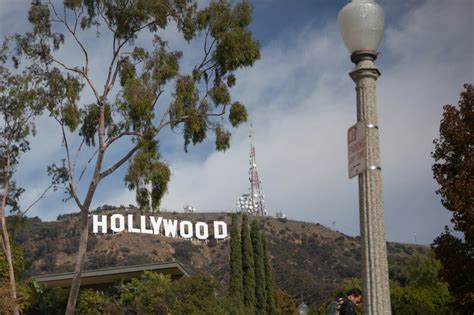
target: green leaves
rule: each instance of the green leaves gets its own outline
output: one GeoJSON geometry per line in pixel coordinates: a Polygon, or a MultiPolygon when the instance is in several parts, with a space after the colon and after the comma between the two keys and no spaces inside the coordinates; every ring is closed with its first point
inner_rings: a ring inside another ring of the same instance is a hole
{"type": "Polygon", "coordinates": [[[227,314],[222,307],[226,300],[221,298],[217,290],[218,286],[212,278],[200,275],[191,277],[184,277],[176,281],[171,282],[170,276],[151,272],[146,270],[140,279],[135,279],[121,286],[120,291],[120,297],[119,301],[123,309],[126,308],[139,314],[217,314],[215,315],[227,314]]]}
{"type": "Polygon", "coordinates": [[[236,127],[243,122],[246,122],[248,118],[247,110],[246,110],[245,106],[238,102],[234,102],[231,107],[230,110],[229,116],[229,120],[233,127],[236,127]]]}
{"type": "Polygon", "coordinates": [[[230,258],[229,265],[230,269],[229,284],[229,296],[235,299],[235,308],[242,313],[243,311],[243,285],[242,264],[242,260],[241,243],[239,229],[238,218],[235,213],[231,215],[232,219],[232,223],[230,231],[230,258]]]}
{"type": "Polygon", "coordinates": [[[69,128],[71,132],[75,131],[80,122],[80,112],[75,104],[69,103],[67,103],[64,108],[63,107],[62,114],[63,120],[65,124],[69,128]]]}
{"type": "Polygon", "coordinates": [[[33,25],[34,35],[49,35],[51,34],[50,11],[47,4],[43,4],[39,3],[33,3],[28,13],[28,18],[29,22],[33,25]]]}
{"type": "Polygon", "coordinates": [[[213,56],[221,68],[223,73],[226,73],[230,71],[235,71],[241,67],[252,66],[255,60],[260,59],[259,44],[253,40],[250,31],[243,29],[237,29],[232,32],[223,34],[220,39],[213,56]]]}
{"type": "Polygon", "coordinates": [[[122,86],[125,86],[129,80],[135,79],[136,73],[136,71],[135,67],[129,60],[125,59],[120,64],[120,74],[121,80],[120,82],[122,86]]]}
{"type": "Polygon", "coordinates": [[[231,99],[230,94],[226,85],[222,84],[217,84],[211,89],[210,94],[210,96],[215,105],[225,105],[229,104],[231,99]]]}
{"type": "MultiPolygon", "coordinates": [[[[195,21],[197,30],[205,34],[204,57],[201,63],[193,69],[192,76],[182,76],[178,79],[170,113],[170,123],[173,128],[180,123],[184,124],[183,136],[185,141],[185,152],[190,142],[194,144],[204,141],[208,129],[214,129],[216,136],[216,149],[222,151],[229,148],[230,133],[223,128],[222,122],[213,122],[210,118],[223,116],[232,101],[230,90],[236,83],[236,78],[233,72],[240,68],[250,66],[260,57],[259,44],[252,38],[252,34],[247,28],[251,21],[252,9],[250,2],[244,2],[232,5],[226,0],[211,1],[209,6],[196,13],[195,21]],[[208,111],[204,112],[198,105],[204,104],[204,100],[208,111]],[[209,109],[208,103],[213,103],[214,107],[209,109]]],[[[230,108],[229,119],[232,126],[236,127],[247,120],[247,112],[245,106],[238,102],[234,102],[230,108]]]]}
{"type": "Polygon", "coordinates": [[[71,132],[75,131],[81,121],[80,112],[77,105],[83,86],[78,77],[69,74],[63,75],[58,68],[55,68],[45,73],[46,79],[46,90],[37,94],[38,99],[43,100],[46,104],[51,116],[69,128],[71,132]]]}
{"type": "Polygon", "coordinates": [[[168,314],[171,308],[167,302],[171,296],[171,280],[169,275],[167,276],[149,271],[145,271],[140,279],[136,278],[125,284],[122,284],[120,291],[121,291],[119,300],[123,306],[129,306],[140,314],[168,314]]]}
{"type": "Polygon", "coordinates": [[[59,186],[64,186],[69,180],[70,179],[70,175],[67,167],[66,166],[66,161],[65,159],[61,159],[61,163],[62,164],[58,165],[54,163],[46,168],[49,176],[52,178],[52,182],[54,191],[58,190],[59,186]]]}
{"type": "Polygon", "coordinates": [[[250,66],[260,57],[258,42],[254,41],[250,32],[247,28],[251,21],[252,8],[250,2],[245,1],[237,4],[232,9],[227,1],[220,0],[211,2],[210,6],[198,14],[198,24],[203,29],[208,27],[211,35],[216,39],[216,48],[213,54],[213,58],[219,66],[219,71],[221,76],[230,71],[233,71],[241,67],[250,66]]]}
{"type": "Polygon", "coordinates": [[[250,236],[248,222],[248,216],[245,214],[242,215],[241,234],[241,243],[242,261],[243,283],[244,306],[253,312],[255,309],[256,302],[255,297],[255,275],[254,262],[252,241],[250,236]]]}
{"type": "Polygon", "coordinates": [[[230,139],[231,135],[229,131],[226,130],[219,126],[215,129],[216,141],[215,139],[216,150],[219,151],[224,151],[230,148],[230,139]]]}
{"type": "MultiPolygon", "coordinates": [[[[159,160],[160,158],[157,148],[158,146],[156,141],[146,137],[141,140],[139,149],[133,158],[129,166],[125,179],[126,184],[128,189],[133,190],[133,189],[137,190],[137,202],[142,209],[147,209],[149,198],[152,197],[153,208],[158,208],[161,200],[163,196],[166,192],[171,175],[171,171],[167,165],[159,160]],[[151,196],[146,188],[147,183],[151,183],[151,196]]],[[[153,209],[148,210],[153,211],[153,209]]]]}
{"type": "MultiPolygon", "coordinates": [[[[91,146],[95,146],[95,138],[97,131],[98,133],[100,110],[100,106],[96,104],[92,104],[85,107],[87,108],[81,110],[82,124],[79,134],[84,138],[86,145],[91,146]]],[[[105,126],[110,126],[113,122],[110,105],[106,104],[101,106],[104,106],[104,120],[105,126]]]]}
{"type": "Polygon", "coordinates": [[[41,79],[37,77],[34,73],[18,73],[14,74],[4,65],[12,55],[7,41],[4,42],[0,50],[0,187],[7,196],[6,205],[9,209],[4,208],[0,209],[3,214],[11,212],[19,211],[19,199],[24,190],[16,185],[15,181],[12,178],[18,166],[22,154],[30,149],[29,137],[35,134],[35,127],[34,120],[36,116],[41,114],[44,106],[44,103],[41,97],[42,93],[42,89],[37,89],[41,84],[41,79]]]}
{"type": "Polygon", "coordinates": [[[266,286],[265,275],[265,267],[264,262],[265,258],[265,254],[263,250],[262,236],[260,230],[259,224],[256,220],[252,220],[250,233],[252,242],[253,253],[254,261],[255,285],[256,314],[266,314],[267,300],[265,286],[266,286]]]}

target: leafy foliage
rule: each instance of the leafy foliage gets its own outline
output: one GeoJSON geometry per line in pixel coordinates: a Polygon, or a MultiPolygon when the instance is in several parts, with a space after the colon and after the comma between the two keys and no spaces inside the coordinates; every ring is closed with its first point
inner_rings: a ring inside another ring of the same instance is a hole
{"type": "Polygon", "coordinates": [[[226,313],[221,302],[221,298],[216,294],[217,290],[217,285],[213,279],[207,276],[195,276],[188,278],[183,278],[176,282],[176,285],[173,289],[175,301],[172,314],[217,314],[226,314],[226,313]]]}
{"type": "Polygon", "coordinates": [[[170,277],[150,272],[145,272],[140,279],[134,279],[129,283],[122,285],[120,296],[120,303],[131,311],[141,314],[226,314],[216,290],[218,285],[210,278],[205,276],[197,276],[189,278],[184,278],[171,283],[170,277]]]}
{"type": "Polygon", "coordinates": [[[0,259],[0,270],[1,274],[0,279],[2,283],[9,283],[8,297],[9,301],[5,307],[12,307],[12,313],[17,314],[19,309],[24,305],[17,297],[17,288],[15,276],[14,264],[18,262],[13,251],[6,222],[6,216],[9,211],[14,213],[21,214],[18,201],[20,196],[24,191],[22,188],[18,187],[13,179],[13,175],[17,169],[21,154],[31,149],[27,138],[35,133],[34,117],[42,112],[44,102],[36,96],[41,95],[41,79],[34,73],[22,72],[12,73],[7,65],[11,53],[7,40],[0,48],[0,185],[2,192],[0,196],[0,222],[1,234],[0,241],[2,252],[0,259]],[[5,274],[8,281],[4,279],[5,274]]]}
{"type": "Polygon", "coordinates": [[[162,274],[158,274],[151,272],[145,272],[140,279],[136,278],[122,286],[119,300],[123,305],[127,306],[141,314],[168,314],[171,308],[169,301],[172,297],[170,292],[171,286],[171,278],[162,274]]]}
{"type": "Polygon", "coordinates": [[[392,309],[395,314],[419,313],[424,314],[446,313],[451,310],[450,305],[452,301],[451,295],[445,282],[441,281],[438,274],[441,268],[441,263],[435,258],[433,252],[428,255],[422,256],[413,256],[392,280],[391,291],[392,309]],[[402,279],[403,284],[398,281],[398,279],[402,279]]]}
{"type": "MultiPolygon", "coordinates": [[[[168,183],[171,176],[171,172],[168,166],[160,160],[159,152],[157,150],[157,144],[155,140],[143,138],[140,143],[140,148],[131,161],[125,179],[128,188],[137,190],[137,202],[141,209],[149,209],[148,200],[150,198],[148,190],[143,186],[147,183],[151,183],[152,186],[151,193],[153,208],[158,208],[160,204],[161,199],[167,190],[168,183]]],[[[150,209],[148,211],[152,211],[155,209],[150,209]]]]}
{"type": "Polygon", "coordinates": [[[434,141],[435,149],[432,155],[436,162],[433,166],[433,171],[434,177],[441,187],[436,192],[442,196],[442,204],[449,210],[453,212],[453,217],[452,221],[456,230],[463,232],[467,243],[474,244],[474,183],[472,180],[474,173],[474,85],[466,84],[457,108],[451,105],[444,106],[443,118],[440,124],[440,138],[434,141]]]}
{"type": "MultiPolygon", "coordinates": [[[[389,261],[390,277],[391,283],[390,287],[391,301],[392,314],[449,314],[453,312],[452,301],[452,296],[446,283],[442,281],[438,274],[441,268],[441,263],[435,258],[433,252],[426,255],[416,255],[412,257],[407,261],[403,263],[394,263],[394,261],[389,261]]],[[[349,278],[344,280],[338,288],[334,290],[330,297],[325,304],[319,307],[319,312],[323,312],[325,306],[339,296],[345,295],[351,288],[362,288],[362,284],[360,278],[349,278]]],[[[355,308],[359,315],[362,313],[362,307],[360,305],[355,308]]]]}
{"type": "Polygon", "coordinates": [[[32,303],[28,310],[29,313],[36,314],[46,314],[57,315],[64,314],[66,308],[68,293],[67,289],[57,287],[49,288],[44,284],[32,282],[32,303]]]}
{"type": "Polygon", "coordinates": [[[439,313],[447,314],[450,309],[447,305],[450,303],[449,294],[446,289],[423,287],[402,287],[394,285],[391,291],[391,301],[393,314],[441,314],[439,313]]]}
{"type": "Polygon", "coordinates": [[[444,280],[448,283],[450,292],[452,292],[455,299],[455,305],[457,309],[464,310],[471,310],[474,306],[474,264],[473,249],[466,242],[455,236],[446,228],[445,232],[434,240],[432,247],[437,258],[441,261],[442,267],[440,274],[444,280]]]}
{"type": "Polygon", "coordinates": [[[234,304],[237,311],[243,312],[243,284],[242,263],[242,259],[241,242],[239,230],[238,218],[236,214],[232,214],[232,221],[230,233],[230,259],[229,263],[230,267],[229,286],[229,296],[235,300],[234,304]]]}
{"type": "Polygon", "coordinates": [[[262,231],[262,244],[264,256],[264,267],[265,283],[266,305],[266,309],[267,313],[271,314],[275,314],[276,311],[275,306],[273,294],[273,280],[274,282],[273,275],[269,253],[267,252],[266,239],[265,235],[262,231]]]}
{"type": "Polygon", "coordinates": [[[15,273],[17,296],[17,300],[14,300],[11,296],[11,288],[9,282],[9,275],[8,264],[3,251],[0,251],[0,296],[2,297],[0,300],[0,314],[8,314],[14,311],[14,307],[18,304],[19,310],[21,311],[29,307],[31,300],[31,295],[26,284],[19,281],[24,275],[25,271],[25,265],[22,247],[13,242],[12,241],[11,251],[13,263],[13,268],[15,273]]]}
{"type": "Polygon", "coordinates": [[[452,221],[455,230],[463,234],[462,238],[456,237],[446,228],[444,233],[434,240],[432,247],[437,257],[443,265],[441,272],[443,278],[448,282],[451,292],[455,295],[456,303],[460,310],[473,310],[474,304],[474,180],[474,86],[470,84],[465,84],[457,107],[450,105],[445,105],[443,109],[443,117],[440,123],[440,138],[434,140],[435,150],[431,154],[435,161],[433,168],[433,174],[440,187],[437,192],[441,197],[441,201],[444,207],[453,213],[452,221]]]}
{"type": "MultiPolygon", "coordinates": [[[[7,197],[5,206],[9,206],[11,211],[19,211],[18,200],[24,190],[16,185],[12,179],[13,175],[17,168],[21,154],[29,150],[30,146],[28,139],[29,135],[34,135],[36,131],[34,121],[35,116],[41,114],[44,104],[37,96],[43,92],[40,88],[41,80],[35,73],[29,73],[25,72],[13,74],[6,64],[10,55],[8,43],[6,41],[0,49],[0,111],[1,115],[0,132],[0,186],[6,187],[7,197]]],[[[1,208],[2,212],[8,210],[1,208]]]]}
{"type": "Polygon", "coordinates": [[[110,315],[122,313],[116,301],[112,298],[110,298],[100,291],[96,291],[91,289],[85,289],[81,291],[77,306],[78,314],[91,315],[99,315],[106,314],[110,315]]]}
{"type": "Polygon", "coordinates": [[[273,282],[273,297],[276,311],[275,314],[280,315],[288,315],[293,314],[295,313],[296,305],[296,301],[290,296],[285,292],[277,286],[275,282],[273,282]]]}
{"type": "Polygon", "coordinates": [[[254,313],[256,304],[255,297],[255,271],[254,262],[252,241],[250,236],[248,222],[248,216],[245,214],[242,215],[241,233],[242,265],[243,281],[243,285],[244,305],[246,309],[246,312],[254,313]]]}
{"type": "Polygon", "coordinates": [[[252,221],[250,232],[248,230],[248,215],[242,214],[241,236],[239,236],[238,219],[236,214],[232,214],[232,220],[231,233],[230,256],[229,263],[230,269],[229,292],[230,302],[233,307],[232,314],[252,313],[259,314],[276,314],[277,310],[275,306],[273,290],[274,282],[269,255],[267,253],[265,236],[256,219],[252,221]],[[251,291],[252,296],[244,290],[252,283],[251,291]],[[245,247],[249,248],[250,252],[246,252],[245,247]],[[250,268],[244,268],[244,266],[250,266],[250,268]]]}
{"type": "MultiPolygon", "coordinates": [[[[11,249],[14,271],[15,271],[15,275],[17,279],[21,278],[25,272],[25,265],[23,251],[22,247],[13,242],[12,243],[11,249]]],[[[0,281],[8,281],[8,265],[4,254],[2,250],[0,253],[0,281]]]]}
{"type": "Polygon", "coordinates": [[[254,262],[255,280],[255,288],[256,310],[256,314],[266,314],[267,301],[266,294],[265,267],[264,262],[265,256],[264,258],[265,253],[263,251],[262,238],[259,225],[257,221],[253,220],[251,224],[251,234],[253,253],[254,262]]]}

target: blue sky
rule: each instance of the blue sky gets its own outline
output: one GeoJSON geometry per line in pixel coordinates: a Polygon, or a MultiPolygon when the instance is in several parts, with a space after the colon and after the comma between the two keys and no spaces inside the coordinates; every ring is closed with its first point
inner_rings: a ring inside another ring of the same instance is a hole
{"type": "MultiPolygon", "coordinates": [[[[253,122],[258,166],[270,213],[282,211],[291,219],[322,223],[330,227],[335,220],[336,229],[350,235],[359,235],[357,180],[347,179],[346,129],[356,121],[354,84],[347,74],[353,66],[337,30],[336,15],[347,1],[294,1],[256,0],[252,31],[261,44],[261,59],[251,68],[239,71],[232,96],[246,104],[253,122]]],[[[377,87],[387,240],[414,243],[429,244],[450,220],[450,213],[443,208],[435,191],[438,187],[432,178],[430,153],[433,149],[432,140],[437,137],[443,104],[457,104],[463,83],[474,81],[473,2],[468,0],[378,1],[384,7],[386,26],[377,63],[382,75],[377,82],[377,87]]],[[[191,204],[201,211],[233,210],[236,199],[248,189],[248,124],[233,131],[231,150],[221,153],[213,152],[213,137],[185,154],[181,137],[167,131],[159,137],[164,158],[171,167],[173,174],[169,189],[162,202],[163,208],[180,211],[184,204],[191,204]]],[[[46,116],[38,119],[38,135],[32,142],[32,151],[23,157],[16,179],[26,190],[22,203],[24,207],[35,199],[47,185],[46,166],[63,154],[57,129],[46,116]]],[[[123,183],[124,167],[101,183],[93,203],[93,208],[106,203],[116,205],[134,203],[134,194],[126,190],[123,183]]],[[[26,9],[30,1],[0,0],[0,36],[27,30],[26,9]]],[[[62,193],[50,194],[28,212],[49,221],[62,213],[78,211],[73,202],[61,203],[62,193]]],[[[170,31],[170,44],[192,56],[183,67],[189,67],[200,44],[195,41],[188,45],[170,31]]],[[[81,58],[76,49],[68,45],[62,57],[75,62],[81,58]]],[[[90,46],[96,57],[91,61],[98,66],[102,63],[101,46],[90,46]]],[[[107,161],[112,162],[123,150],[125,143],[119,143],[107,161]]],[[[71,136],[73,144],[78,140],[71,136]]]]}

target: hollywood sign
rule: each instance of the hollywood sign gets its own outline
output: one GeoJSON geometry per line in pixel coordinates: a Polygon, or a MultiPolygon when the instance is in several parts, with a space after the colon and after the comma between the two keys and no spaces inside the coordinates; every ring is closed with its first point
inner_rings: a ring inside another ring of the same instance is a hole
{"type": "MultiPolygon", "coordinates": [[[[119,214],[114,214],[109,217],[106,215],[92,215],[93,231],[94,235],[99,233],[106,234],[109,228],[114,233],[118,233],[126,231],[130,233],[135,233],[161,235],[168,237],[175,237],[179,236],[188,239],[195,237],[201,240],[205,240],[209,238],[209,225],[205,222],[197,222],[194,224],[190,221],[185,220],[181,221],[170,219],[164,219],[161,217],[139,215],[139,223],[131,213],[126,216],[119,214]]],[[[228,236],[227,231],[227,224],[223,221],[213,221],[213,237],[218,240],[224,239],[228,236]]]]}

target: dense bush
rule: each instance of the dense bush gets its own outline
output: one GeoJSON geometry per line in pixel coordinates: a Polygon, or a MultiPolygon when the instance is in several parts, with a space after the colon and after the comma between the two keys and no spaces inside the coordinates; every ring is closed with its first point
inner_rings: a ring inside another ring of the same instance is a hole
{"type": "Polygon", "coordinates": [[[56,288],[48,288],[43,284],[33,282],[31,285],[32,302],[27,312],[29,314],[36,314],[61,315],[65,313],[68,295],[68,290],[64,288],[54,287],[56,288]]]}
{"type": "MultiPolygon", "coordinates": [[[[452,303],[453,299],[448,289],[447,284],[440,279],[438,274],[441,267],[440,262],[434,258],[434,254],[430,253],[427,255],[419,255],[413,256],[405,263],[389,260],[389,272],[391,283],[390,287],[392,312],[394,315],[417,314],[449,314],[453,312],[452,303]]],[[[323,312],[325,306],[337,296],[344,294],[350,289],[356,287],[361,289],[361,281],[357,278],[351,278],[345,280],[333,293],[323,305],[316,307],[319,312],[323,312]]]]}
{"type": "Polygon", "coordinates": [[[106,296],[103,292],[89,289],[86,289],[81,291],[77,305],[77,311],[79,315],[118,315],[124,313],[120,308],[117,302],[114,298],[106,296]]]}

